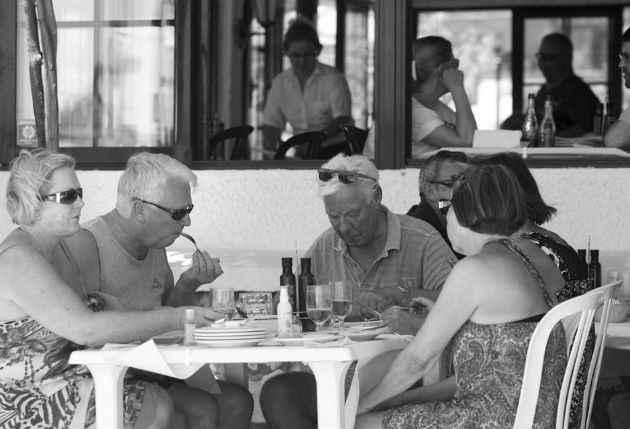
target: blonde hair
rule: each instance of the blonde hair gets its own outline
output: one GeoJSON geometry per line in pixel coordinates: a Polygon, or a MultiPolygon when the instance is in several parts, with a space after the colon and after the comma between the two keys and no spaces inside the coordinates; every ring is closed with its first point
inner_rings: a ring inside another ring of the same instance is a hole
{"type": "Polygon", "coordinates": [[[132,155],[128,160],[126,168],[119,181],[116,207],[121,216],[128,217],[131,213],[134,198],[153,200],[159,197],[161,188],[171,181],[179,181],[190,184],[191,190],[197,187],[197,176],[186,166],[168,155],[143,152],[132,155]]]}
{"type": "Polygon", "coordinates": [[[6,196],[7,202],[7,209],[13,222],[19,225],[31,225],[35,220],[42,203],[40,195],[46,193],[50,186],[50,179],[54,171],[60,168],[67,168],[74,169],[76,162],[70,155],[56,153],[43,149],[31,151],[23,149],[18,156],[11,161],[11,172],[8,183],[6,196]]]}

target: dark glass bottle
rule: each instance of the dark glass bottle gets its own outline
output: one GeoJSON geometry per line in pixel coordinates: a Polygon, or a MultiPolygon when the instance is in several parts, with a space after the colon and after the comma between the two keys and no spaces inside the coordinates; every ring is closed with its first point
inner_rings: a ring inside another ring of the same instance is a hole
{"type": "Polygon", "coordinates": [[[591,253],[590,264],[588,264],[588,278],[592,283],[592,287],[597,288],[601,286],[601,265],[599,261],[599,249],[591,249],[591,253]]]}
{"type": "Polygon", "coordinates": [[[282,260],[283,273],[280,277],[280,286],[287,286],[289,298],[290,303],[292,308],[292,312],[296,313],[296,280],[295,276],[292,271],[292,263],[293,259],[290,257],[283,257],[282,260]]]}
{"type": "Polygon", "coordinates": [[[602,135],[603,125],[603,104],[601,103],[597,103],[596,105],[596,109],[593,122],[593,131],[595,135],[602,135]]]}
{"type": "Polygon", "coordinates": [[[300,258],[301,272],[298,278],[298,287],[297,291],[298,297],[298,307],[299,317],[301,321],[303,331],[315,331],[315,324],[308,316],[306,309],[306,294],[307,286],[315,284],[314,276],[311,271],[311,258],[300,258]]]}
{"type": "Polygon", "coordinates": [[[553,101],[551,96],[547,96],[544,107],[545,107],[545,113],[543,119],[540,124],[539,131],[539,140],[540,146],[545,147],[554,147],[555,145],[556,125],[553,116],[553,101]]]}
{"type": "Polygon", "coordinates": [[[529,93],[528,96],[528,106],[525,118],[522,125],[522,140],[528,142],[528,146],[532,147],[536,147],[538,142],[538,122],[535,109],[535,97],[533,93],[529,93]]]}

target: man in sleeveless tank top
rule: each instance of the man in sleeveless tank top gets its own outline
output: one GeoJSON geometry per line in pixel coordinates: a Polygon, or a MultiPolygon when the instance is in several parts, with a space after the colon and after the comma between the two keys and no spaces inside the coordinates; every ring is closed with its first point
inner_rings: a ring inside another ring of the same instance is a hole
{"type": "MultiPolygon", "coordinates": [[[[58,265],[69,283],[81,294],[96,292],[105,301],[105,310],[147,310],[160,306],[175,306],[192,305],[195,291],[200,285],[210,283],[222,274],[220,263],[205,251],[195,251],[191,268],[183,272],[176,282],[167,260],[165,248],[173,243],[191,222],[189,215],[193,208],[191,192],[197,185],[197,177],[189,168],[169,156],[161,154],[140,153],[131,157],[119,181],[116,208],[110,212],[86,222],[78,233],[66,240],[70,252],[59,256],[58,265]]],[[[252,411],[252,401],[250,393],[238,386],[220,382],[221,394],[213,395],[219,407],[219,424],[228,427],[249,427],[252,411]]],[[[186,385],[175,383],[168,387],[176,407],[185,415],[192,401],[186,385]]]]}

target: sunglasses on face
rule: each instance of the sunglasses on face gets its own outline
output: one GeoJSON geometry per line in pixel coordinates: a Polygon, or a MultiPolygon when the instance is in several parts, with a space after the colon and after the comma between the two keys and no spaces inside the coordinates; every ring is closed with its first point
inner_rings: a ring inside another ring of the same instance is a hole
{"type": "Polygon", "coordinates": [[[441,199],[438,203],[438,207],[440,211],[443,215],[445,215],[449,212],[448,211],[452,204],[450,200],[445,199],[441,199]]]}
{"type": "Polygon", "coordinates": [[[58,203],[67,205],[72,204],[79,198],[83,198],[83,191],[81,187],[75,189],[71,189],[64,191],[50,194],[42,195],[40,193],[39,197],[41,201],[50,201],[58,203]]]}
{"type": "Polygon", "coordinates": [[[449,188],[452,188],[454,184],[454,180],[444,181],[439,180],[436,180],[432,181],[428,181],[428,183],[435,184],[437,184],[445,186],[449,188]]]}
{"type": "Polygon", "coordinates": [[[148,204],[152,205],[170,214],[172,219],[176,221],[180,221],[182,219],[193,210],[194,206],[195,205],[191,204],[183,208],[172,210],[155,203],[143,200],[139,198],[133,198],[136,200],[148,204]]]}
{"type": "Polygon", "coordinates": [[[318,176],[320,181],[326,182],[330,181],[332,178],[337,177],[339,181],[345,184],[349,184],[355,182],[359,178],[363,178],[371,180],[376,181],[374,178],[360,173],[354,172],[348,172],[335,170],[323,169],[318,169],[318,176]]]}

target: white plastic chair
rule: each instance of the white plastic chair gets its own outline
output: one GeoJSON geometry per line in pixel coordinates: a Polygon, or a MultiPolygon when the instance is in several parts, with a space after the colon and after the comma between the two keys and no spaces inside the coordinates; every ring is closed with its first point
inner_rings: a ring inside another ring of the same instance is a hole
{"type": "Polygon", "coordinates": [[[556,429],[568,429],[571,403],[579,368],[596,311],[603,306],[599,332],[604,334],[597,336],[587,375],[582,411],[581,428],[587,428],[589,421],[600,369],[610,308],[615,291],[622,281],[616,281],[559,304],[551,309],[538,324],[531,337],[526,360],[520,397],[513,429],[524,429],[532,427],[537,404],[542,372],[544,354],[550,334],[557,323],[563,322],[567,333],[568,357],[560,394],[556,418],[556,429]]]}

